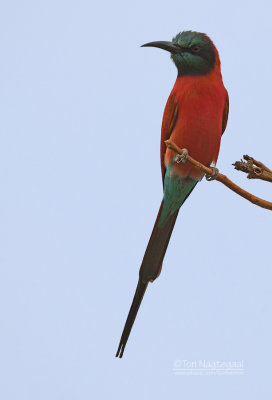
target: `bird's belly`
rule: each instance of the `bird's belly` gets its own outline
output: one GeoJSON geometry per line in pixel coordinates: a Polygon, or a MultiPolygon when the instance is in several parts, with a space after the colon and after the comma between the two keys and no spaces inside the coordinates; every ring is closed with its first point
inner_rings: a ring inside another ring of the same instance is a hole
{"type": "MultiPolygon", "coordinates": [[[[174,142],[181,148],[186,148],[191,156],[203,164],[207,166],[217,161],[220,145],[222,129],[223,104],[217,104],[216,99],[204,98],[202,100],[183,102],[180,113],[178,117],[176,125],[170,137],[170,139],[174,142]]],[[[171,172],[184,178],[189,177],[195,179],[201,179],[203,174],[188,163],[186,164],[175,164],[171,172]]],[[[165,164],[166,168],[172,160],[175,153],[167,148],[165,155],[165,164]]]]}

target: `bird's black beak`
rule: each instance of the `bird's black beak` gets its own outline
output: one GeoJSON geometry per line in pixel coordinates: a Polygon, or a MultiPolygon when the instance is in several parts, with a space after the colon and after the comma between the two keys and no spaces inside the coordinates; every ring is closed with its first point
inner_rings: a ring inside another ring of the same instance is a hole
{"type": "Polygon", "coordinates": [[[140,47],[155,47],[160,48],[164,50],[168,51],[173,54],[176,54],[181,53],[182,49],[182,47],[175,43],[167,41],[156,41],[154,42],[150,42],[143,45],[140,47]]]}

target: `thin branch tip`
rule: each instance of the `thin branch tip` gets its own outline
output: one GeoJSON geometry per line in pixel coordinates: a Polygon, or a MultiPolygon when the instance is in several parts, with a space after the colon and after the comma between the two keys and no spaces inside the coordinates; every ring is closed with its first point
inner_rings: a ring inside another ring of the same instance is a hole
{"type": "Polygon", "coordinates": [[[266,166],[261,162],[256,160],[252,157],[247,155],[244,155],[243,157],[245,161],[241,160],[234,163],[233,164],[235,169],[237,170],[248,174],[247,177],[249,179],[257,179],[264,180],[270,182],[272,182],[272,171],[266,166]]]}
{"type": "MultiPolygon", "coordinates": [[[[262,163],[247,155],[242,156],[247,162],[241,160],[231,164],[234,165],[235,169],[239,170],[248,174],[248,179],[260,179],[272,182],[272,171],[268,168],[262,163]]],[[[266,209],[272,210],[272,202],[267,201],[263,199],[259,198],[243,189],[230,180],[228,177],[220,173],[213,179],[220,182],[226,186],[237,194],[254,204],[266,209]]],[[[213,170],[191,157],[186,149],[182,149],[178,147],[175,143],[169,139],[164,142],[166,146],[175,152],[180,155],[184,155],[186,151],[188,155],[185,162],[188,162],[208,176],[212,174],[213,170]]]]}

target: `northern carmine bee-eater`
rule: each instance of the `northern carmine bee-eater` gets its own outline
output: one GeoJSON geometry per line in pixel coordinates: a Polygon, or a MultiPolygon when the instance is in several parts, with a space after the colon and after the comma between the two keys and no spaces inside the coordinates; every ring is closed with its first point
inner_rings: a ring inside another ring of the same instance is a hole
{"type": "Polygon", "coordinates": [[[189,31],[183,31],[173,38],[172,42],[164,41],[150,42],[141,47],[155,47],[163,49],[171,53],[171,57],[177,68],[178,74],[177,79],[167,102],[163,117],[161,133],[161,166],[164,191],[163,199],[158,214],[139,272],[139,280],[118,348],[116,357],[122,357],[129,336],[140,305],[149,282],[153,282],[160,274],[163,260],[174,225],[180,208],[197,184],[203,178],[203,173],[187,163],[176,163],[176,154],[165,145],[165,140],[170,139],[181,148],[186,148],[191,156],[206,166],[215,165],[218,157],[221,138],[227,124],[229,104],[228,95],[222,80],[219,55],[215,46],[211,40],[206,34],[189,31]]]}

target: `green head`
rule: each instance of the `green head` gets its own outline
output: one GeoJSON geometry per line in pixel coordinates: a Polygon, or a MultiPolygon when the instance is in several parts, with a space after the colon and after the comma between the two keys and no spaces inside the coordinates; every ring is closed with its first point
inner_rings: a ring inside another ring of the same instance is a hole
{"type": "Polygon", "coordinates": [[[178,70],[178,76],[191,75],[191,76],[200,75],[205,75],[214,69],[218,55],[217,51],[212,41],[206,34],[189,31],[185,31],[177,34],[172,40],[172,42],[152,42],[144,45],[141,47],[157,47],[168,51],[171,53],[171,57],[175,64],[178,70]]]}

